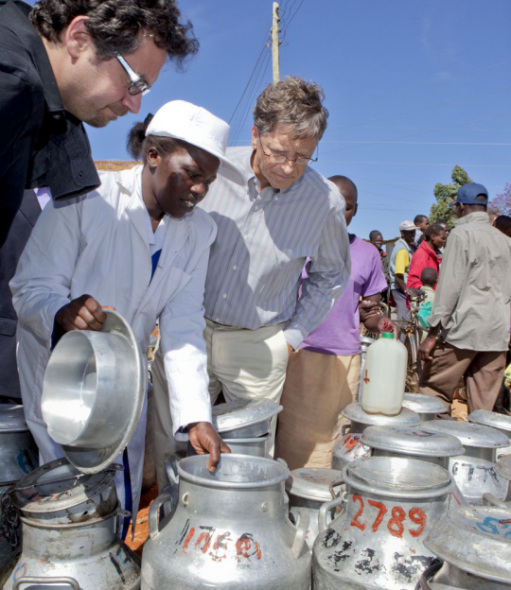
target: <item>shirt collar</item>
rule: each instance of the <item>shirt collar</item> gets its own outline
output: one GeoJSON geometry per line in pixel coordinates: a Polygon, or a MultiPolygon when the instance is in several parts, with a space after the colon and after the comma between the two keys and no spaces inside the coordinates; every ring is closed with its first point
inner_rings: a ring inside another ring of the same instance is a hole
{"type": "Polygon", "coordinates": [[[469,223],[477,223],[490,224],[488,213],[483,211],[478,211],[469,214],[458,219],[454,221],[454,225],[458,226],[469,223]]]}

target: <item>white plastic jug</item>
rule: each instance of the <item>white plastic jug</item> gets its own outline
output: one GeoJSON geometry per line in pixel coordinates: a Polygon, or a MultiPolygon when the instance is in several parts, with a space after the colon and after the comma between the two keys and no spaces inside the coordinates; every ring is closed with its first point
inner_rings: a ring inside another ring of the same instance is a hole
{"type": "Polygon", "coordinates": [[[384,332],[378,340],[368,348],[364,370],[361,402],[363,410],[369,413],[381,413],[387,415],[395,415],[399,413],[403,404],[407,366],[407,349],[400,341],[394,339],[394,333],[384,332]]]}

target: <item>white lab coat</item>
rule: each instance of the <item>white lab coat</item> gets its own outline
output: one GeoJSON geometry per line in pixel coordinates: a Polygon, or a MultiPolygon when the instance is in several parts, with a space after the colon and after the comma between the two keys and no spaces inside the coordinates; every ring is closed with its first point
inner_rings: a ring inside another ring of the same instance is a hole
{"type": "MultiPolygon", "coordinates": [[[[158,318],[170,396],[170,405],[175,430],[192,422],[211,421],[205,343],[203,337],[204,322],[203,295],[210,246],[216,235],[216,225],[208,214],[199,209],[181,219],[166,217],[167,228],[157,269],[151,279],[152,265],[148,241],[148,215],[141,196],[141,166],[130,170],[102,173],[100,187],[80,200],[65,205],[50,203],[42,213],[22,255],[15,275],[10,284],[18,320],[18,361],[23,401],[27,422],[37,441],[44,463],[57,457],[58,450],[47,434],[41,415],[40,403],[44,371],[49,358],[55,313],[72,299],[88,293],[105,306],[113,306],[130,324],[143,351],[147,350],[151,333],[158,318]]],[[[146,408],[128,448],[135,507],[141,487],[146,412],[146,408]]],[[[175,438],[186,439],[187,435],[177,434],[175,438]]]]}

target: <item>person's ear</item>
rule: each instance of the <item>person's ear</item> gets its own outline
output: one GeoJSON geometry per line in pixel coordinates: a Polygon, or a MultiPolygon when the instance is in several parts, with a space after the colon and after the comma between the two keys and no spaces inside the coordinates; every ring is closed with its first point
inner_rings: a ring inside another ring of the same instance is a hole
{"type": "Polygon", "coordinates": [[[64,31],[62,41],[65,45],[70,55],[73,59],[77,59],[79,55],[90,48],[93,43],[91,36],[86,27],[85,22],[87,21],[88,17],[84,15],[80,15],[75,17],[64,31]]]}
{"type": "Polygon", "coordinates": [[[161,156],[158,151],[155,147],[150,147],[148,150],[146,157],[146,161],[148,166],[152,169],[156,168],[161,160],[161,156]]]}
{"type": "Polygon", "coordinates": [[[254,125],[253,124],[251,133],[252,141],[252,148],[256,150],[259,140],[259,129],[254,125]]]}

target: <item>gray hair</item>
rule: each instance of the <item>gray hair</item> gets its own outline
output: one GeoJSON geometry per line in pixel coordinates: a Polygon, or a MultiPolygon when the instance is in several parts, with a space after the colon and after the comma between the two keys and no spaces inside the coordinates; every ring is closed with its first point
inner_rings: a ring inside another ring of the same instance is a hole
{"type": "Polygon", "coordinates": [[[270,133],[274,128],[276,124],[285,124],[293,127],[296,139],[307,138],[311,137],[320,140],[327,126],[328,111],[323,105],[324,93],[318,85],[307,82],[297,77],[288,77],[287,79],[269,84],[258,98],[253,112],[255,125],[261,134],[270,133]]]}

